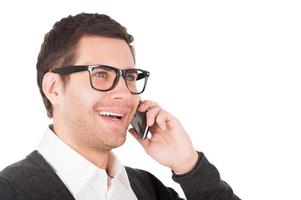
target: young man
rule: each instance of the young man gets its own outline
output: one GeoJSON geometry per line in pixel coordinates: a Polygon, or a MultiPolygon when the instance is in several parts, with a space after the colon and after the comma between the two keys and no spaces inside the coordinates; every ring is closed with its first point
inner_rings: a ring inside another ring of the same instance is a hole
{"type": "Polygon", "coordinates": [[[138,137],[133,128],[129,130],[150,156],[161,164],[170,168],[173,174],[171,178],[182,186],[187,199],[238,199],[227,184],[220,180],[219,174],[216,168],[208,162],[203,154],[195,150],[188,135],[176,118],[152,101],[144,101],[140,103],[139,94],[144,91],[149,73],[142,69],[135,69],[134,49],[131,45],[133,38],[124,27],[106,15],[82,13],[78,15],[65,18],[55,24],[50,32],[46,34],[37,60],[37,73],[38,85],[49,117],[53,119],[53,124],[49,126],[38,148],[23,160],[9,166],[0,173],[0,200],[17,199],[31,200],[38,199],[75,199],[79,200],[114,199],[180,199],[174,190],[163,185],[158,179],[148,172],[123,166],[118,160],[111,150],[122,145],[125,141],[128,127],[137,109],[142,112],[147,112],[147,123],[150,127],[151,137],[143,140],[138,137]]]}

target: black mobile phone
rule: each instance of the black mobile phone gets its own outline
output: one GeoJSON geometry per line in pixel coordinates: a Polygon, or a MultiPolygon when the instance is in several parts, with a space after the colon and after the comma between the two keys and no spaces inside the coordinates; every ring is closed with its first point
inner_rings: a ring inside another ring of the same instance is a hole
{"type": "Polygon", "coordinates": [[[147,125],[146,116],[146,112],[141,112],[137,110],[131,122],[131,124],[134,129],[140,138],[145,139],[146,139],[147,136],[149,131],[149,127],[147,125]]]}

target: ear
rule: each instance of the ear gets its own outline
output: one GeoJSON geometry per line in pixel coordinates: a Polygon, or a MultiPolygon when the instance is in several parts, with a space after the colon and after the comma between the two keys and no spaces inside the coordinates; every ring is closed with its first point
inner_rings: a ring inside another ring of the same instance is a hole
{"type": "Polygon", "coordinates": [[[44,76],[42,82],[42,88],[45,95],[52,104],[53,105],[54,105],[59,103],[59,98],[61,97],[63,84],[61,79],[59,75],[51,72],[47,72],[44,76]]]}

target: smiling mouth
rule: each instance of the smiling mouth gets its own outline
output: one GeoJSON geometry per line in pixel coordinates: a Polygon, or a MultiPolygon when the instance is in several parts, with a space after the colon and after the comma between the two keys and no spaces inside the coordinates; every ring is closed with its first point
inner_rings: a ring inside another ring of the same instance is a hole
{"type": "Polygon", "coordinates": [[[124,115],[120,113],[116,113],[107,111],[98,111],[97,113],[98,115],[109,119],[116,120],[122,120],[124,116],[124,115]]]}

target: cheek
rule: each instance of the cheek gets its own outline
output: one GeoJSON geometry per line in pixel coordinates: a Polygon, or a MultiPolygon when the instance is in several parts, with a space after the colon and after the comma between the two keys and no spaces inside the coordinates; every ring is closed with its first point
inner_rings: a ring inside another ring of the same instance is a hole
{"type": "Polygon", "coordinates": [[[131,118],[133,118],[136,112],[139,105],[139,97],[137,97],[135,96],[132,101],[133,103],[133,109],[131,114],[131,118]]]}
{"type": "Polygon", "coordinates": [[[81,91],[83,92],[78,91],[73,97],[72,103],[74,104],[73,107],[79,112],[83,112],[82,114],[86,113],[90,113],[90,111],[92,115],[93,113],[91,112],[95,112],[95,106],[99,100],[101,98],[97,97],[100,95],[96,95],[92,93],[81,91]]]}
{"type": "Polygon", "coordinates": [[[76,113],[80,113],[84,115],[84,113],[87,113],[89,108],[91,108],[92,105],[93,107],[93,99],[91,94],[89,94],[89,90],[86,88],[82,87],[79,85],[76,87],[69,87],[65,89],[64,95],[62,99],[62,110],[63,108],[65,112],[72,114],[76,113]]]}
{"type": "Polygon", "coordinates": [[[66,93],[63,100],[62,104],[61,109],[64,115],[69,117],[70,118],[71,116],[75,117],[77,112],[81,112],[82,107],[81,103],[82,105],[81,101],[76,94],[66,93]]]}

